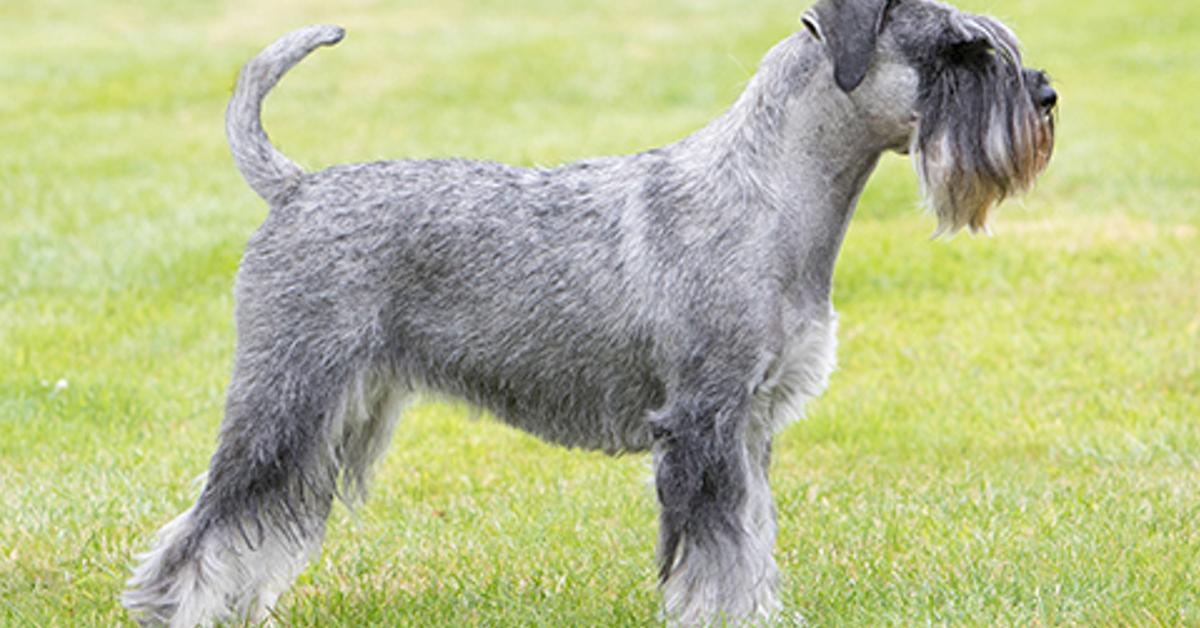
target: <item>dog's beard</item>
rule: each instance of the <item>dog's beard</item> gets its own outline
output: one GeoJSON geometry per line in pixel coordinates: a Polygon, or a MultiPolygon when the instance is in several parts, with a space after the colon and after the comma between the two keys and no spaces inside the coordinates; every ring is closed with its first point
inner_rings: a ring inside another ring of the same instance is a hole
{"type": "Polygon", "coordinates": [[[926,203],[939,219],[938,234],[953,233],[967,226],[972,231],[986,231],[991,209],[1008,197],[1027,191],[1049,162],[1054,146],[1054,121],[1052,112],[1040,110],[1032,100],[1019,62],[1006,61],[993,54],[982,57],[979,63],[945,68],[923,93],[918,127],[910,149],[926,203]]]}

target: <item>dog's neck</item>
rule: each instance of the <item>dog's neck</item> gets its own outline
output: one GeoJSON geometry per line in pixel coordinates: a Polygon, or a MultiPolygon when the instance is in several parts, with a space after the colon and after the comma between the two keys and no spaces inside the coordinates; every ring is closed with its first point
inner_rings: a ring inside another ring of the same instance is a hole
{"type": "Polygon", "coordinates": [[[783,40],[765,56],[756,75],[728,112],[682,142],[694,165],[712,176],[735,180],[737,185],[753,187],[768,202],[763,212],[776,223],[773,229],[781,273],[787,278],[787,290],[799,308],[819,314],[830,306],[834,263],[858,198],[886,147],[871,133],[849,97],[833,85],[832,69],[821,44],[803,31],[783,40]]]}

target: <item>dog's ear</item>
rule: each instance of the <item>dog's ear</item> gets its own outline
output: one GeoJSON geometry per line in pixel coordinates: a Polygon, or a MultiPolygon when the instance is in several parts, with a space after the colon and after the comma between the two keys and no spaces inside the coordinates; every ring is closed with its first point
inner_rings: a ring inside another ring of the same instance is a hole
{"type": "Polygon", "coordinates": [[[803,14],[802,23],[817,39],[824,42],[832,57],[836,84],[845,92],[850,93],[863,81],[872,63],[877,39],[884,26],[887,14],[895,0],[819,0],[817,4],[803,14]]]}

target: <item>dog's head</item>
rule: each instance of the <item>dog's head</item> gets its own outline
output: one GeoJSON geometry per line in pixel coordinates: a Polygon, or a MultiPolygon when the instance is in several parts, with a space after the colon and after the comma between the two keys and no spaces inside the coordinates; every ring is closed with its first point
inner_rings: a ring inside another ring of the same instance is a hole
{"type": "Polygon", "coordinates": [[[952,232],[968,226],[972,231],[985,229],[990,210],[1007,197],[1028,190],[1049,161],[1054,146],[1054,114],[1058,98],[1045,73],[1024,67],[1017,39],[1009,29],[993,18],[965,13],[932,0],[821,0],[802,17],[806,29],[823,44],[831,61],[836,85],[857,104],[878,135],[887,139],[894,151],[911,152],[924,196],[939,219],[939,230],[952,232]]]}

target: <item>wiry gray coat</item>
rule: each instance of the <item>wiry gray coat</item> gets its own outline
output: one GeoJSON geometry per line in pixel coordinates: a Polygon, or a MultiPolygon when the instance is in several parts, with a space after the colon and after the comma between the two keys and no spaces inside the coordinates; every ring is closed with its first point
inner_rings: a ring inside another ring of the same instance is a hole
{"type": "Polygon", "coordinates": [[[953,228],[971,224],[995,202],[1028,183],[1045,162],[1025,132],[1044,129],[1049,107],[1033,105],[1046,80],[1020,67],[1011,35],[996,23],[933,3],[825,0],[805,18],[808,28],[774,47],[741,97],[721,118],[677,144],[633,156],[583,161],[547,171],[465,160],[379,162],[305,173],[270,146],[258,120],[262,99],[283,73],[314,48],[341,40],[337,27],[313,27],[290,34],[264,51],[244,68],[228,112],[228,136],[238,167],[272,209],[247,247],[236,285],[238,345],[220,442],[197,505],[163,529],[158,544],[137,570],[124,600],[141,621],[189,625],[237,616],[261,617],[318,548],[334,494],[360,497],[368,464],[383,450],[402,400],[418,390],[435,390],[489,409],[500,419],[559,444],[616,452],[653,450],[661,512],[659,562],[668,619],[685,624],[764,617],[778,611],[774,513],[766,480],[771,436],[823,388],[834,365],[833,265],[857,197],[884,150],[922,151],[921,175],[943,223],[953,228]],[[988,122],[960,129],[949,115],[917,132],[930,96],[954,91],[938,81],[972,81],[977,70],[946,71],[934,50],[980,37],[1005,55],[975,60],[993,74],[977,82],[1007,108],[1000,120],[991,104],[958,105],[988,122]]]}

